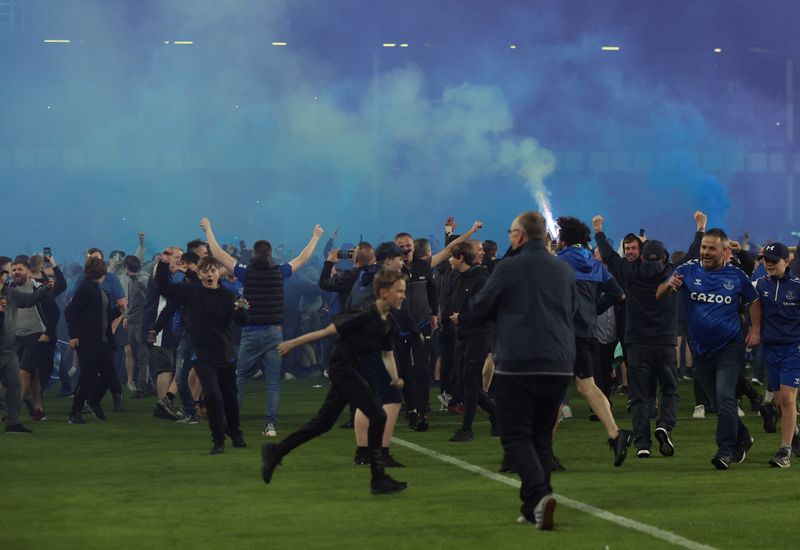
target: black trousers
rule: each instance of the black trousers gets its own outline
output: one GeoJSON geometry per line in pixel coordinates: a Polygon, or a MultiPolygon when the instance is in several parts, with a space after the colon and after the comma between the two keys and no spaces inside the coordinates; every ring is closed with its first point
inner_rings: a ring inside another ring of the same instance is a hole
{"type": "Polygon", "coordinates": [[[521,512],[527,517],[533,517],[533,509],[543,496],[553,493],[550,482],[552,458],[552,432],[564,394],[573,376],[506,375],[498,373],[495,377],[495,394],[501,441],[507,458],[518,471],[521,481],[520,498],[522,502],[521,512]]]}
{"type": "Polygon", "coordinates": [[[121,391],[115,370],[115,355],[110,343],[106,342],[95,346],[78,345],[77,351],[80,365],[80,372],[72,407],[72,414],[81,414],[85,401],[98,406],[101,402],[107,388],[116,386],[120,394],[121,391]]]}
{"type": "Polygon", "coordinates": [[[461,430],[471,431],[475,416],[478,404],[488,413],[493,422],[496,415],[495,405],[482,388],[482,372],[484,363],[490,349],[488,338],[488,334],[481,334],[456,341],[455,358],[460,371],[463,384],[464,405],[465,407],[461,430]]]}
{"type": "Polygon", "coordinates": [[[650,417],[649,412],[651,401],[652,379],[657,379],[661,385],[662,397],[659,418],[656,423],[658,427],[664,427],[670,432],[674,429],[677,417],[679,397],[678,392],[678,377],[676,365],[676,347],[671,345],[658,345],[628,344],[628,372],[629,392],[631,400],[631,413],[636,449],[650,449],[652,441],[650,431],[650,417]]]}
{"type": "Polygon", "coordinates": [[[51,376],[55,367],[54,360],[55,362],[56,341],[50,339],[50,341],[42,344],[43,347],[41,361],[38,372],[41,390],[43,395],[49,384],[51,376]]]}
{"type": "Polygon", "coordinates": [[[382,406],[375,396],[367,380],[354,368],[333,365],[329,371],[329,376],[331,387],[320,409],[315,417],[281,441],[278,445],[278,449],[281,455],[286,455],[297,447],[330,430],[346,406],[352,404],[369,418],[368,439],[368,445],[371,451],[380,453],[382,437],[386,422],[386,415],[382,406]]]}
{"type": "Polygon", "coordinates": [[[416,410],[422,414],[426,413],[429,409],[430,379],[430,360],[431,336],[430,325],[417,334],[413,333],[406,336],[401,336],[396,340],[395,351],[397,358],[399,374],[404,381],[403,395],[408,410],[416,410]]]}
{"type": "Polygon", "coordinates": [[[439,341],[441,366],[440,379],[441,392],[451,394],[453,403],[460,403],[463,399],[463,383],[461,379],[461,373],[455,361],[455,334],[452,326],[448,328],[444,328],[439,331],[440,343],[439,341]]]}
{"type": "Polygon", "coordinates": [[[215,445],[223,445],[226,433],[232,437],[242,436],[239,419],[239,409],[237,395],[236,370],[233,364],[218,366],[206,363],[202,361],[196,361],[193,365],[196,374],[201,383],[205,400],[210,431],[215,445]]]}

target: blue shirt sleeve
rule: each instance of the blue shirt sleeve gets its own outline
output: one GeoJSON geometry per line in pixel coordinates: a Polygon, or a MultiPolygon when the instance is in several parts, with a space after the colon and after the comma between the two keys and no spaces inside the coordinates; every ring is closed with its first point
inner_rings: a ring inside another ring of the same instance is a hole
{"type": "Polygon", "coordinates": [[[243,285],[246,281],[247,275],[247,267],[242,264],[237,263],[234,268],[234,275],[243,285]]]}
{"type": "Polygon", "coordinates": [[[114,274],[108,274],[107,277],[110,277],[111,289],[110,289],[112,297],[115,301],[125,298],[125,293],[119,278],[114,274]],[[113,277],[109,276],[113,275],[113,277]]]}
{"type": "Polygon", "coordinates": [[[739,277],[742,287],[741,295],[744,303],[749,304],[759,299],[759,295],[758,294],[753,286],[752,282],[743,271],[739,270],[739,277]]]}
{"type": "Polygon", "coordinates": [[[281,273],[284,280],[288,279],[292,276],[293,272],[291,264],[287,263],[280,265],[280,267],[281,273]]]}

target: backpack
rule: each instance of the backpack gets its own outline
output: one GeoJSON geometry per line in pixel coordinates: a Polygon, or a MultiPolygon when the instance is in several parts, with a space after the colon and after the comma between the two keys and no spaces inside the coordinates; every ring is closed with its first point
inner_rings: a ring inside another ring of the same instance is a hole
{"type": "Polygon", "coordinates": [[[369,271],[365,269],[359,273],[357,279],[354,283],[345,305],[344,311],[362,311],[366,309],[376,301],[372,281],[373,277],[369,277],[367,282],[367,275],[374,275],[375,271],[369,271]]]}

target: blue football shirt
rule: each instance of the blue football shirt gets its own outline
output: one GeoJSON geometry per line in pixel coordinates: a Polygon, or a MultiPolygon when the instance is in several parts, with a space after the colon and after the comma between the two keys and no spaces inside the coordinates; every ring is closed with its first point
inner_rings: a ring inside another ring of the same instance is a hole
{"type": "Polygon", "coordinates": [[[744,272],[738,268],[728,264],[715,271],[706,270],[698,260],[693,260],[679,266],[674,273],[684,277],[680,291],[683,301],[691,344],[694,353],[701,356],[710,353],[717,352],[729,344],[742,338],[739,310],[740,303],[748,304],[758,300],[758,296],[750,280],[744,272]]]}

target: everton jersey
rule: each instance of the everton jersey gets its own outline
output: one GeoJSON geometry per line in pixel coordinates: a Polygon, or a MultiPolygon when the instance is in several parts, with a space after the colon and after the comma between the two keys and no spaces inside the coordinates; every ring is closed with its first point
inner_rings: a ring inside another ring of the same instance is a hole
{"type": "Polygon", "coordinates": [[[758,296],[746,274],[740,269],[728,264],[715,271],[706,270],[697,259],[680,265],[675,271],[675,275],[683,275],[683,284],[680,288],[684,306],[691,343],[694,353],[700,356],[719,351],[727,345],[742,338],[738,307],[740,303],[748,304],[757,300],[758,296]]]}
{"type": "Polygon", "coordinates": [[[763,345],[785,345],[800,342],[800,279],[787,271],[783,278],[769,277],[761,277],[755,283],[755,287],[762,304],[762,319],[761,332],[763,345]]]}

